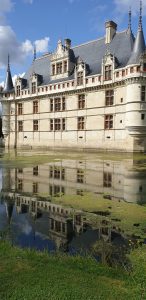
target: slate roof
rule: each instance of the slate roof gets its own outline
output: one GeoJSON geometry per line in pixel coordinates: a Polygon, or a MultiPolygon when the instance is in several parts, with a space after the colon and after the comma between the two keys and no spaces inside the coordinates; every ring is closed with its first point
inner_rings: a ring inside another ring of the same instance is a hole
{"type": "Polygon", "coordinates": [[[143,31],[142,26],[140,23],[138,30],[132,53],[132,54],[128,62],[128,65],[133,64],[135,64],[139,62],[139,59],[141,55],[145,50],[145,43],[143,31]]]}
{"type": "MultiPolygon", "coordinates": [[[[100,39],[99,39],[71,48],[74,53],[75,61],[80,56],[83,61],[88,65],[89,69],[88,75],[93,75],[102,73],[101,72],[102,60],[107,50],[116,57],[118,64],[117,68],[125,67],[127,64],[131,56],[134,44],[135,39],[133,35],[131,30],[126,30],[122,32],[117,32],[114,37],[110,44],[106,45],[105,42],[105,37],[100,39]]],[[[23,77],[29,81],[30,75],[34,72],[43,76],[43,80],[42,84],[44,85],[49,83],[53,83],[68,80],[74,78],[74,73],[67,78],[63,78],[58,80],[51,81],[50,76],[50,62],[51,54],[49,54],[41,57],[33,61],[33,62],[29,69],[23,77]]]]}
{"type": "Polygon", "coordinates": [[[10,69],[9,58],[9,54],[8,56],[8,62],[7,69],[6,78],[4,86],[3,93],[5,93],[13,91],[14,87],[13,86],[12,78],[10,69]]]}

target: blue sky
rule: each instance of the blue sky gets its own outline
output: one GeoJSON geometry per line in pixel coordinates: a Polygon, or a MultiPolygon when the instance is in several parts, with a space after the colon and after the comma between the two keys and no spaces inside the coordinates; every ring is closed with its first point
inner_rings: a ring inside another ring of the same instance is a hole
{"type": "MultiPolygon", "coordinates": [[[[46,52],[55,50],[58,39],[70,38],[72,41],[72,45],[75,45],[99,38],[105,34],[105,29],[104,24],[106,20],[115,20],[118,24],[118,32],[128,27],[128,12],[130,5],[132,10],[132,27],[134,34],[136,33],[138,24],[139,4],[139,0],[67,0],[0,0],[0,83],[5,79],[5,70],[7,62],[7,55],[10,54],[11,67],[12,75],[21,74],[26,71],[33,58],[33,44],[35,43],[37,52],[37,56],[39,56],[46,52]]],[[[143,0],[143,28],[145,28],[146,18],[146,0],[143,0]]]]}

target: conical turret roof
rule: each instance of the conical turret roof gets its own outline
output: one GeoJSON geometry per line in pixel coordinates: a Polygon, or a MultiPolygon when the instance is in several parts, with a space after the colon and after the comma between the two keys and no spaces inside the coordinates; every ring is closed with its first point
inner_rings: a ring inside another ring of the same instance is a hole
{"type": "Polygon", "coordinates": [[[128,62],[128,65],[132,64],[136,64],[139,63],[139,59],[141,55],[145,50],[145,41],[143,32],[142,23],[142,8],[140,8],[140,12],[139,23],[137,34],[134,45],[132,53],[130,58],[128,62]]]}
{"type": "Polygon", "coordinates": [[[3,92],[7,93],[5,92],[11,92],[14,88],[11,74],[9,60],[9,55],[8,58],[8,62],[7,71],[5,83],[3,92]]]}

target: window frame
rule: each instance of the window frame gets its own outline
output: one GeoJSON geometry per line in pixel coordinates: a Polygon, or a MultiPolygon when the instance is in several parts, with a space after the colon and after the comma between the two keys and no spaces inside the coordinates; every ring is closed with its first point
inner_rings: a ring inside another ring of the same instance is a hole
{"type": "Polygon", "coordinates": [[[105,93],[105,106],[112,106],[114,103],[114,90],[112,89],[108,89],[110,90],[106,90],[105,93]]]}
{"type": "Polygon", "coordinates": [[[33,132],[38,132],[39,130],[39,124],[38,120],[33,120],[33,132]]]}
{"type": "Polygon", "coordinates": [[[39,105],[38,100],[34,100],[33,103],[33,114],[37,114],[39,111],[39,105]]]}
{"type": "Polygon", "coordinates": [[[105,130],[109,130],[113,129],[113,125],[114,121],[113,114],[106,114],[104,117],[104,128],[105,130]]]}
{"type": "Polygon", "coordinates": [[[18,132],[23,132],[23,121],[22,120],[18,120],[18,132]]]}

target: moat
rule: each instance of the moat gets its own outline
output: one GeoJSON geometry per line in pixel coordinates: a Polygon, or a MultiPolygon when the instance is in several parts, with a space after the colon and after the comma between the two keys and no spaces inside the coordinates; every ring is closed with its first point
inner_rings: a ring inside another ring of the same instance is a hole
{"type": "Polygon", "coordinates": [[[7,153],[1,149],[0,166],[0,230],[1,238],[8,240],[14,245],[42,250],[46,249],[51,252],[58,251],[74,254],[78,253],[83,254],[87,253],[95,256],[99,260],[110,263],[125,262],[126,258],[125,254],[129,252],[133,246],[146,241],[146,157],[137,155],[133,157],[132,155],[113,154],[46,152],[13,152],[7,153]]]}

